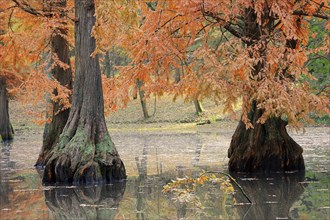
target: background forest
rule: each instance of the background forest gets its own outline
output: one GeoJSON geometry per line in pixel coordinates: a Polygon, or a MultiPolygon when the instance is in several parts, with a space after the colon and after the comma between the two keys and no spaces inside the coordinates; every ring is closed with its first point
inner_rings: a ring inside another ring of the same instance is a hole
{"type": "MultiPolygon", "coordinates": [[[[197,74],[198,78],[194,76],[187,83],[184,74],[189,74],[187,66],[193,63],[197,69],[203,58],[193,58],[195,53],[200,50],[206,45],[210,49],[216,49],[223,43],[231,42],[232,38],[226,31],[206,20],[206,26],[199,31],[208,31],[199,35],[204,37],[186,36],[190,39],[185,46],[190,45],[181,57],[176,54],[168,56],[175,56],[172,67],[167,67],[170,57],[165,60],[158,59],[161,68],[155,66],[154,62],[134,73],[131,72],[132,66],[144,54],[132,54],[134,46],[141,46],[134,43],[144,27],[151,28],[155,25],[160,25],[162,20],[166,21],[163,26],[175,24],[175,14],[173,20],[165,20],[165,14],[160,20],[144,22],[147,16],[156,16],[158,10],[164,14],[162,7],[167,2],[114,1],[106,3],[100,2],[98,8],[99,12],[98,27],[95,33],[99,42],[97,51],[100,55],[101,70],[103,77],[106,114],[119,108],[125,108],[128,102],[135,99],[140,99],[142,112],[144,120],[157,115],[154,109],[156,99],[174,100],[178,97],[183,97],[186,103],[193,102],[196,108],[194,112],[198,115],[204,110],[200,102],[206,99],[213,100],[220,106],[224,106],[226,111],[232,111],[231,103],[240,102],[239,100],[226,102],[226,96],[218,97],[204,80],[202,70],[197,74]],[[162,68],[167,73],[166,77],[161,74],[162,68]]],[[[51,37],[60,34],[58,30],[64,25],[67,30],[67,35],[63,36],[68,42],[69,52],[72,60],[69,65],[74,65],[73,20],[73,2],[68,2],[61,12],[53,2],[46,10],[46,2],[32,1],[28,3],[23,1],[1,1],[1,8],[1,47],[2,69],[1,73],[6,79],[6,85],[10,98],[29,103],[45,103],[51,100],[62,103],[62,109],[70,106],[68,99],[69,91],[59,85],[61,82],[53,76],[51,71],[58,66],[67,70],[65,64],[51,48],[51,37]],[[59,94],[53,93],[54,88],[57,88],[59,94]],[[66,15],[60,15],[62,11],[66,15]]],[[[313,94],[329,94],[329,54],[326,49],[329,34],[327,19],[315,17],[305,17],[308,30],[308,41],[305,48],[309,50],[304,66],[308,68],[310,75],[302,75],[300,81],[309,81],[313,94]]],[[[161,42],[161,36],[167,35],[163,33],[153,40],[154,45],[149,46],[145,49],[159,51],[154,55],[155,59],[170,50],[179,50],[165,41],[161,42]]],[[[32,109],[37,117],[30,117],[40,122],[50,121],[51,114],[47,114],[51,109],[46,110],[40,109],[32,109]]],[[[324,10],[328,7],[321,1],[315,1],[309,9],[324,10]]],[[[193,30],[181,30],[186,32],[193,30]]],[[[176,42],[178,48],[180,42],[176,42]]],[[[139,116],[134,120],[140,120],[139,116]]]]}

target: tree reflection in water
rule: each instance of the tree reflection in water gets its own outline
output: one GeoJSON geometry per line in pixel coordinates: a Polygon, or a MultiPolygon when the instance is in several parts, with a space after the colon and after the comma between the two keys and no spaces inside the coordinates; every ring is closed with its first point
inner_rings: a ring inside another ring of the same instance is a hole
{"type": "Polygon", "coordinates": [[[300,172],[298,173],[259,175],[234,175],[234,177],[237,181],[244,189],[247,194],[252,201],[253,205],[246,204],[246,199],[242,194],[237,192],[234,196],[236,200],[236,208],[238,213],[241,218],[246,220],[249,219],[253,220],[258,219],[291,219],[290,214],[290,209],[303,193],[304,189],[303,182],[305,178],[305,172],[300,172]]]}
{"type": "Polygon", "coordinates": [[[151,190],[147,183],[147,159],[148,151],[146,142],[145,141],[143,149],[142,156],[136,157],[135,159],[138,172],[137,184],[136,195],[137,202],[136,203],[136,211],[137,209],[136,218],[137,220],[147,219],[146,206],[145,202],[146,198],[145,198],[148,193],[149,192],[145,192],[145,190],[151,190]]]}
{"type": "Polygon", "coordinates": [[[9,178],[11,171],[15,166],[15,162],[11,161],[10,158],[11,142],[1,142],[0,140],[0,147],[1,145],[0,152],[0,207],[4,207],[5,205],[9,203],[9,193],[13,192],[12,191],[12,187],[9,184],[9,178]]]}
{"type": "Polygon", "coordinates": [[[119,204],[123,197],[125,190],[126,185],[126,181],[118,182],[108,185],[84,187],[61,187],[51,188],[45,191],[45,196],[46,204],[51,212],[54,214],[56,219],[115,219],[115,216],[121,214],[118,211],[119,204]]]}

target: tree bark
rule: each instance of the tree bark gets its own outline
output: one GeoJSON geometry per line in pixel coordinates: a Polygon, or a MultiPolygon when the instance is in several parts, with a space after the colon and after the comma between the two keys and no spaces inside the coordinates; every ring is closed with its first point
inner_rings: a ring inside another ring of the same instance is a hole
{"type": "Polygon", "coordinates": [[[3,140],[12,140],[14,135],[14,132],[10,121],[9,114],[9,108],[8,99],[7,88],[6,79],[1,77],[0,78],[0,141],[3,140]]]}
{"type": "Polygon", "coordinates": [[[269,118],[264,124],[256,123],[262,114],[262,110],[257,109],[255,101],[249,114],[249,118],[254,128],[246,129],[244,122],[240,121],[232,138],[229,150],[228,149],[229,165],[229,172],[280,172],[304,170],[305,169],[303,156],[302,155],[303,149],[288,135],[286,128],[287,122],[277,117],[269,118]]]}
{"type": "Polygon", "coordinates": [[[193,100],[196,112],[197,115],[199,115],[203,113],[203,108],[201,102],[196,98],[193,100]]]}
{"type": "MultiPolygon", "coordinates": [[[[278,117],[269,118],[264,124],[256,123],[263,113],[263,109],[257,109],[257,103],[253,100],[248,116],[254,128],[252,129],[246,129],[244,122],[240,121],[233,136],[228,152],[229,162],[229,171],[234,172],[280,172],[305,170],[304,160],[302,155],[303,149],[288,135],[286,128],[287,122],[278,117]]],[[[265,35],[269,32],[274,31],[273,23],[270,23],[269,27],[263,27],[258,24],[257,20],[257,16],[253,8],[247,8],[243,36],[250,40],[246,43],[248,47],[253,46],[253,42],[262,41],[261,36],[265,35]]],[[[265,68],[266,60],[262,58],[253,68],[253,75],[258,78],[257,76],[262,75],[261,71],[265,68]]],[[[296,48],[298,43],[295,39],[288,39],[285,46],[292,49],[296,48]]],[[[265,57],[266,47],[261,47],[254,51],[258,57],[265,57]]],[[[282,75],[290,79],[290,74],[287,74],[288,67],[282,69],[282,75]]],[[[269,20],[267,12],[262,19],[269,20]]],[[[251,58],[255,58],[254,54],[250,53],[251,58]]]]}
{"type": "MultiPolygon", "coordinates": [[[[63,106],[62,106],[57,102],[52,102],[52,120],[50,123],[45,125],[43,139],[43,144],[37,161],[35,165],[41,167],[45,166],[46,161],[51,151],[56,145],[59,139],[60,134],[61,134],[69,116],[70,109],[62,110],[63,106]]],[[[69,48],[69,44],[67,40],[64,36],[68,35],[67,34],[67,29],[62,28],[54,31],[61,34],[52,35],[51,40],[51,52],[57,55],[57,58],[63,63],[69,66],[69,68],[64,68],[57,65],[52,69],[51,74],[61,85],[66,87],[71,90],[72,88],[72,71],[70,63],[69,48]]],[[[61,1],[57,3],[56,2],[56,6],[64,9],[66,5],[66,1],[61,1]]],[[[53,93],[55,96],[58,95],[58,90],[54,89],[53,93]]]]}
{"type": "Polygon", "coordinates": [[[141,87],[143,86],[144,82],[141,80],[137,79],[137,88],[139,93],[141,105],[144,117],[144,119],[148,119],[150,117],[148,113],[147,104],[145,98],[145,93],[143,89],[141,87]]]}
{"type": "Polygon", "coordinates": [[[96,47],[96,40],[91,36],[93,27],[95,23],[95,6],[93,0],[79,1],[81,0],[75,0],[75,63],[76,70],[75,75],[72,105],[68,121],[65,126],[56,147],[51,153],[51,157],[47,162],[44,173],[43,180],[44,183],[62,183],[85,184],[105,183],[126,178],[126,173],[124,165],[120,158],[113,142],[112,142],[105,123],[104,112],[104,104],[102,91],[101,76],[98,55],[91,56],[96,47]]]}
{"type": "Polygon", "coordinates": [[[112,54],[111,52],[111,55],[109,50],[107,50],[106,53],[104,61],[105,75],[106,73],[107,78],[114,78],[114,74],[112,61],[111,61],[110,57],[112,54]]]}

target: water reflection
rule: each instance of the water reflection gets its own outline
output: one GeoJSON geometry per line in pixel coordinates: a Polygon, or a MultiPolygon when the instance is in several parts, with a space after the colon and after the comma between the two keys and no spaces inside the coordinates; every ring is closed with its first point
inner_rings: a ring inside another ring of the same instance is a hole
{"type": "Polygon", "coordinates": [[[136,215],[136,219],[141,220],[142,220],[146,219],[145,210],[146,205],[145,202],[146,198],[145,198],[148,193],[150,193],[150,189],[151,188],[147,187],[146,181],[147,183],[147,159],[148,151],[146,141],[143,146],[143,150],[142,155],[135,158],[138,172],[137,184],[136,193],[137,202],[136,203],[136,211],[137,209],[136,215]]]}
{"type": "Polygon", "coordinates": [[[239,192],[234,195],[237,203],[236,208],[239,215],[242,219],[249,219],[253,220],[258,219],[291,219],[290,214],[290,209],[292,206],[299,198],[303,194],[306,184],[303,182],[305,178],[305,172],[300,172],[298,173],[282,174],[260,175],[238,175],[234,176],[252,201],[253,205],[246,204],[247,201],[245,197],[239,192]]]}
{"type": "Polygon", "coordinates": [[[0,156],[0,207],[2,207],[9,202],[9,195],[11,191],[12,193],[12,188],[9,184],[10,174],[13,172],[11,171],[15,166],[15,162],[10,160],[10,156],[11,144],[10,142],[0,142],[1,149],[0,156]]]}
{"type": "Polygon", "coordinates": [[[131,133],[116,133],[113,138],[128,171],[128,178],[126,186],[111,186],[83,188],[43,187],[38,174],[33,166],[39,151],[39,144],[31,144],[31,139],[21,138],[16,138],[14,144],[1,147],[0,180],[0,219],[7,219],[103,219],[217,219],[301,219],[307,215],[306,219],[329,219],[330,204],[329,195],[330,178],[329,167],[330,158],[329,141],[323,137],[329,136],[329,129],[325,131],[315,128],[297,139],[304,145],[306,166],[306,178],[302,175],[277,175],[269,177],[255,176],[240,176],[236,178],[255,204],[250,209],[245,198],[239,191],[233,195],[226,195],[220,191],[219,185],[210,184],[199,187],[195,192],[204,208],[199,210],[193,204],[177,203],[171,195],[162,193],[163,186],[172,180],[178,178],[199,176],[202,171],[225,170],[223,164],[227,162],[227,148],[230,142],[231,132],[221,134],[215,133],[163,133],[159,132],[131,133]],[[305,142],[307,136],[312,140],[317,140],[312,142],[305,142]]]}
{"type": "Polygon", "coordinates": [[[126,181],[122,182],[116,183],[109,185],[86,187],[57,187],[44,190],[46,204],[50,211],[52,212],[56,219],[115,219],[115,216],[119,214],[118,210],[119,204],[123,197],[125,190],[126,185],[126,181]]]}

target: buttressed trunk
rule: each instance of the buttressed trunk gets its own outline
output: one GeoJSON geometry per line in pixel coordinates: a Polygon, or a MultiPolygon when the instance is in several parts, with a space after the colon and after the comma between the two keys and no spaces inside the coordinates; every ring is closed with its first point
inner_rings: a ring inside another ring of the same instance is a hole
{"type": "MultiPolygon", "coordinates": [[[[240,172],[275,172],[296,171],[305,169],[304,162],[302,154],[303,150],[288,134],[286,128],[287,122],[278,117],[269,118],[264,124],[256,123],[263,113],[263,109],[258,109],[256,101],[254,101],[251,106],[251,110],[248,115],[249,119],[254,127],[253,129],[247,129],[244,123],[241,120],[233,136],[228,152],[229,162],[229,171],[240,172]]],[[[254,10],[250,8],[246,10],[245,29],[244,36],[251,40],[246,46],[253,46],[253,42],[258,41],[262,41],[261,34],[267,35],[267,31],[263,30],[268,27],[268,33],[276,29],[271,25],[267,27],[260,26],[257,21],[257,16],[254,10]]],[[[255,65],[253,69],[253,75],[257,77],[265,66],[265,60],[262,60],[255,65]]],[[[285,46],[292,49],[297,47],[297,40],[288,39],[285,46]]],[[[265,57],[266,49],[262,47],[253,51],[259,55],[256,57],[265,57]]],[[[283,70],[282,75],[291,75],[285,73],[288,69],[288,67],[283,70]]],[[[263,19],[268,19],[269,14],[265,13],[263,19]]],[[[251,58],[254,58],[255,54],[251,53],[251,58]]]]}
{"type": "MultiPolygon", "coordinates": [[[[52,102],[52,121],[48,124],[45,125],[43,140],[43,144],[37,161],[35,166],[45,166],[47,159],[51,151],[56,145],[59,139],[60,134],[61,134],[69,116],[70,109],[62,110],[62,106],[57,102],[52,102]]],[[[67,29],[63,28],[59,28],[55,31],[61,34],[52,35],[51,40],[51,47],[52,53],[56,54],[58,59],[64,64],[68,65],[68,68],[64,68],[58,65],[57,65],[52,69],[51,74],[62,86],[66,86],[68,89],[72,89],[72,70],[70,64],[69,49],[69,45],[67,39],[63,36],[67,36],[67,29]]],[[[61,8],[65,8],[66,4],[66,1],[61,1],[57,3],[52,3],[61,8]]],[[[55,96],[59,94],[56,88],[53,92],[55,96]]]]}
{"type": "Polygon", "coordinates": [[[9,113],[8,97],[7,90],[6,82],[5,78],[1,78],[0,76],[0,141],[3,140],[9,140],[13,139],[14,132],[12,126],[10,122],[9,113]]]}
{"type": "Polygon", "coordinates": [[[75,25],[75,67],[76,67],[72,105],[68,121],[59,139],[59,141],[46,165],[43,178],[43,183],[65,183],[82,184],[107,183],[112,181],[126,178],[126,173],[125,168],[109,135],[105,122],[101,78],[98,56],[92,57],[91,55],[94,51],[96,46],[96,42],[95,38],[91,37],[92,28],[95,23],[95,9],[93,0],[79,1],[81,0],[75,0],[75,16],[76,20],[75,25]]]}
{"type": "Polygon", "coordinates": [[[262,114],[262,110],[258,109],[257,108],[255,103],[253,103],[252,109],[249,114],[249,118],[254,128],[246,129],[244,122],[240,121],[233,136],[228,152],[229,162],[229,171],[234,172],[275,172],[296,171],[305,169],[304,162],[302,154],[303,150],[288,134],[286,128],[287,122],[278,117],[269,118],[264,124],[257,123],[257,121],[262,114]]]}

